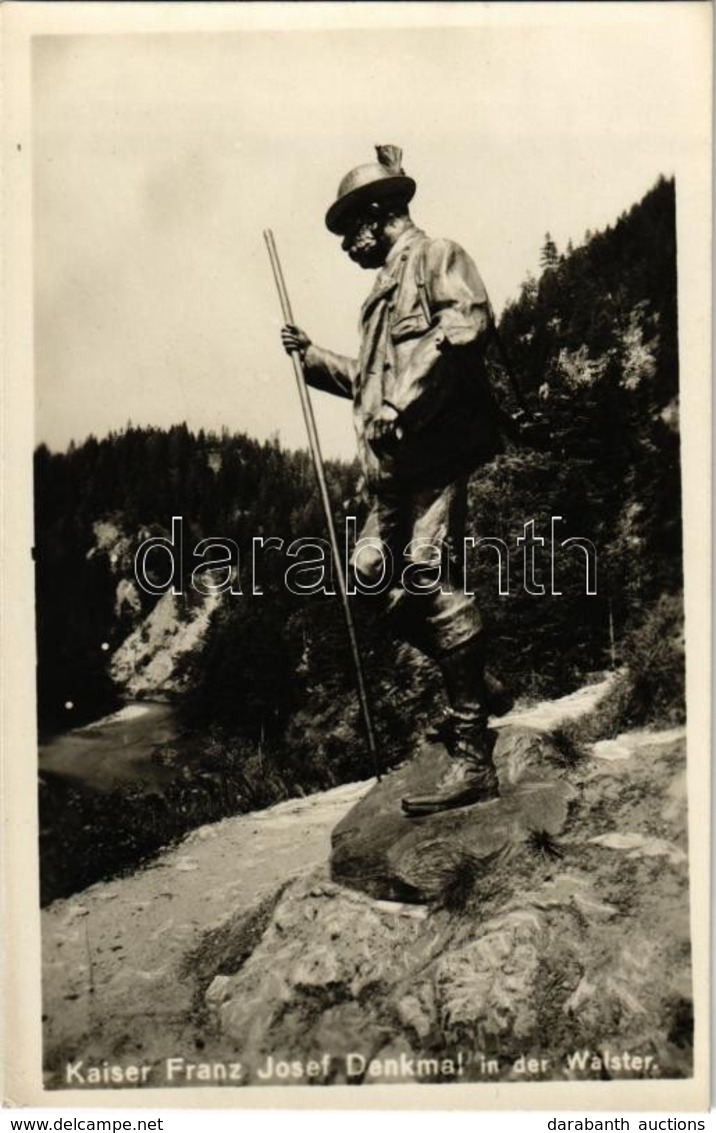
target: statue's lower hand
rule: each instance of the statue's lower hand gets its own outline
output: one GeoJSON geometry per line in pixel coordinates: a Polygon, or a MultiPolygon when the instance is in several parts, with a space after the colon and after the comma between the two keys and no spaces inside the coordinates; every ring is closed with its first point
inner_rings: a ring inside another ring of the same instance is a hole
{"type": "Polygon", "coordinates": [[[297,352],[303,357],[307,348],[311,345],[311,340],[307,334],[300,328],[293,324],[286,324],[281,331],[281,338],[283,346],[288,354],[297,352]]]}
{"type": "Polygon", "coordinates": [[[392,405],[384,404],[368,426],[366,433],[367,440],[374,452],[379,458],[388,457],[393,455],[403,435],[401,426],[399,424],[399,413],[392,405]]]}

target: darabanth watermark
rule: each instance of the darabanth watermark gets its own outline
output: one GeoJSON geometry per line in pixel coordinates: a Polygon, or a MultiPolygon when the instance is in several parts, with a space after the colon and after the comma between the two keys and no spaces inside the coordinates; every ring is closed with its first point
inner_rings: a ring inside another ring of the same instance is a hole
{"type": "MultiPolygon", "coordinates": [[[[556,526],[564,521],[561,516],[551,515],[549,538],[535,532],[535,519],[525,521],[512,549],[504,538],[493,536],[465,536],[460,549],[441,541],[411,540],[400,552],[379,538],[356,537],[357,519],[349,514],[345,521],[344,557],[348,594],[378,595],[399,584],[407,593],[419,596],[454,587],[454,580],[447,584],[444,564],[447,555],[457,567],[465,594],[474,595],[467,579],[469,566],[477,561],[483,548],[494,553],[498,594],[509,598],[512,562],[517,556],[521,587],[529,596],[561,596],[557,575],[558,551],[570,552],[564,565],[583,571],[585,595],[597,595],[597,550],[591,539],[572,535],[560,540],[556,526]],[[549,586],[539,580],[539,558],[548,569],[549,586]],[[370,556],[370,574],[360,568],[363,556],[370,556]],[[375,570],[376,559],[380,560],[380,571],[375,570]],[[577,557],[570,553],[576,549],[581,554],[577,557]]],[[[278,536],[253,536],[248,554],[248,574],[240,568],[248,553],[235,540],[222,535],[200,539],[191,550],[191,558],[198,561],[189,574],[185,570],[185,551],[182,516],[171,516],[171,537],[151,536],[142,541],[134,555],[134,574],[138,585],[147,593],[158,597],[170,591],[175,595],[183,595],[186,584],[204,597],[221,594],[261,596],[264,592],[258,576],[261,557],[269,553],[282,555],[286,562],[282,583],[295,596],[336,595],[335,570],[329,541],[321,537],[303,537],[288,541],[278,536]]]]}

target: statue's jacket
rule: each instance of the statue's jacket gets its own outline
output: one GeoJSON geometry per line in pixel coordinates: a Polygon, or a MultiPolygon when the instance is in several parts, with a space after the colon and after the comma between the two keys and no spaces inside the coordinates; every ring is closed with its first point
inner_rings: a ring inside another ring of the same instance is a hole
{"type": "Polygon", "coordinates": [[[395,242],[360,312],[360,356],[353,360],[311,344],[304,355],[305,376],[310,385],[352,399],[359,455],[368,490],[390,492],[441,486],[469,472],[502,450],[509,420],[496,403],[488,384],[484,356],[492,328],[492,313],[486,291],[473,261],[458,244],[446,239],[433,239],[411,224],[395,242]],[[371,420],[387,402],[400,413],[401,439],[391,457],[376,457],[366,436],[371,420]]]}

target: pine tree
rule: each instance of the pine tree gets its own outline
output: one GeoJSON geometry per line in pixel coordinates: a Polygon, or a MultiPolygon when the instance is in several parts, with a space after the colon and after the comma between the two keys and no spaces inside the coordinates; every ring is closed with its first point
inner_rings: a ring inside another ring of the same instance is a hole
{"type": "Polygon", "coordinates": [[[557,267],[559,261],[558,248],[548,231],[545,236],[545,241],[540,254],[540,265],[544,271],[557,267]]]}

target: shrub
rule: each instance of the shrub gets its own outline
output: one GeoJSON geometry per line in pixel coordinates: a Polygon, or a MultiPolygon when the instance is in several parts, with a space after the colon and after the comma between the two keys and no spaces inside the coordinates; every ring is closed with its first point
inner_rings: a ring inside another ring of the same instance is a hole
{"type": "Polygon", "coordinates": [[[583,743],[614,737],[626,729],[646,726],[663,728],[685,723],[685,670],[682,595],[662,595],[641,624],[626,637],[621,648],[626,667],[617,676],[611,689],[588,717],[569,728],[571,739],[583,743]]]}
{"type": "Polygon", "coordinates": [[[685,723],[685,679],[683,605],[682,595],[662,595],[640,627],[631,634],[624,643],[623,654],[631,684],[628,725],[650,724],[665,726],[685,723]]]}

